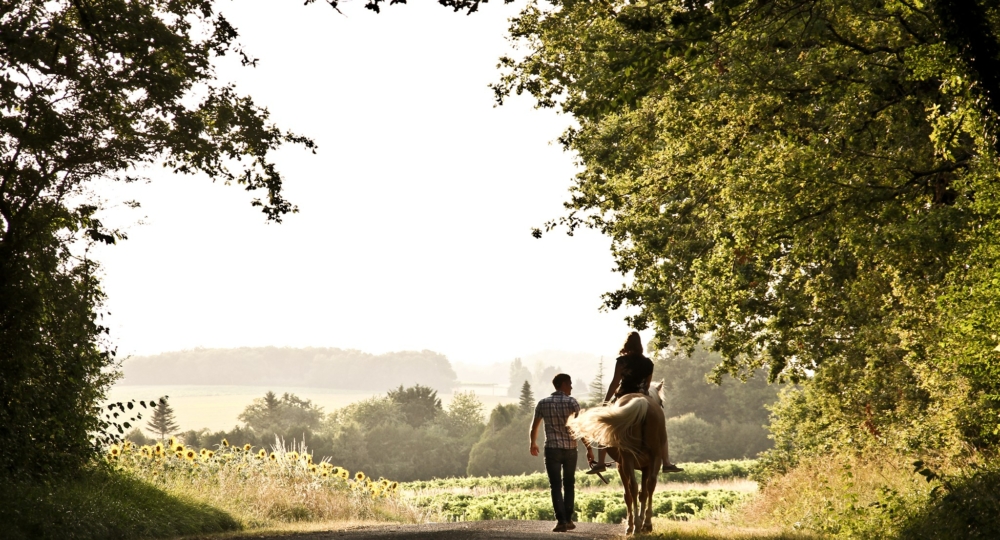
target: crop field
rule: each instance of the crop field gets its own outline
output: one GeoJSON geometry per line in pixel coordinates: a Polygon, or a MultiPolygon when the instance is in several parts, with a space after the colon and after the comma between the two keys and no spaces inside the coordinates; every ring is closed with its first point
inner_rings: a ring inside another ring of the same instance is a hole
{"type": "MultiPolygon", "coordinates": [[[[473,489],[485,493],[492,491],[548,490],[548,478],[543,472],[525,475],[486,477],[471,477],[440,479],[425,481],[405,482],[400,485],[400,489],[418,494],[428,491],[440,492],[445,491],[456,492],[461,489],[473,489]]],[[[714,462],[681,464],[684,472],[660,476],[660,483],[681,484],[703,484],[724,481],[728,484],[735,479],[747,479],[755,460],[723,460],[714,462]]],[[[576,487],[602,488],[606,485],[595,475],[588,475],[578,470],[576,477],[576,487]]],[[[617,487],[621,485],[617,472],[612,469],[603,475],[610,482],[609,486],[617,487]]],[[[742,483],[739,491],[746,491],[746,481],[742,483]]]]}
{"type": "MultiPolygon", "coordinates": [[[[466,521],[500,519],[554,520],[546,475],[540,472],[531,475],[453,478],[401,483],[399,488],[404,497],[418,508],[444,521],[466,521]]],[[[659,518],[678,520],[696,519],[726,508],[752,495],[756,490],[756,483],[746,479],[754,462],[750,460],[732,460],[704,463],[684,463],[685,472],[661,477],[661,484],[654,496],[654,515],[659,518]]],[[[626,514],[619,478],[614,470],[604,476],[611,482],[606,485],[598,478],[578,470],[575,506],[578,520],[588,522],[619,523],[626,514]]]]}
{"type": "MultiPolygon", "coordinates": [[[[470,495],[447,493],[416,497],[413,502],[417,507],[427,510],[445,520],[454,521],[467,521],[501,519],[532,520],[554,520],[554,515],[549,491],[534,491],[500,492],[484,495],[470,495]]],[[[746,493],[727,490],[716,489],[712,490],[659,491],[654,494],[654,516],[661,518],[685,520],[703,516],[713,511],[721,510],[747,497],[746,493]]],[[[627,513],[620,490],[605,489],[597,491],[586,491],[576,494],[575,503],[578,521],[586,522],[620,523],[627,513]]]]}

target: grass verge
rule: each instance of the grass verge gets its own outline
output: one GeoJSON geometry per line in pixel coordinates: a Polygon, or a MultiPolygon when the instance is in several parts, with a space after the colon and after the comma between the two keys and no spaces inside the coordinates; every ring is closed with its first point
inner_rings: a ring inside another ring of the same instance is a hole
{"type": "Polygon", "coordinates": [[[240,523],[228,513],[196,500],[171,494],[122,472],[97,466],[74,477],[42,482],[0,482],[0,537],[11,540],[60,539],[72,540],[144,538],[160,538],[236,530],[240,528],[240,523]]]}
{"type": "Polygon", "coordinates": [[[741,527],[709,521],[682,522],[666,519],[660,519],[654,518],[654,533],[637,537],[642,539],[671,540],[816,540],[822,537],[808,532],[801,532],[770,528],[755,528],[741,527]]]}

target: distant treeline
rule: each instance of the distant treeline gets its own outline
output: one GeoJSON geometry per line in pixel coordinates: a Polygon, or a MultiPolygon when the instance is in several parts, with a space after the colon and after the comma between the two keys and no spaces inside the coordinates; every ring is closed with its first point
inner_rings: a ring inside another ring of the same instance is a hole
{"type": "Polygon", "coordinates": [[[449,361],[444,355],[431,351],[404,351],[375,355],[356,350],[346,350],[334,348],[292,348],[260,347],[227,349],[197,349],[165,353],[153,356],[134,357],[125,361],[123,366],[124,378],[121,384],[136,385],[212,385],[289,386],[382,391],[402,385],[419,384],[446,392],[457,385],[457,377],[449,361]]]}

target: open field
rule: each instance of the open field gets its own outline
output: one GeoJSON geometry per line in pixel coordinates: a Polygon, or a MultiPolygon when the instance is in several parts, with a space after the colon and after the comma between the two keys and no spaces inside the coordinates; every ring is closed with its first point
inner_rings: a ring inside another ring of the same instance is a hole
{"type": "MultiPolygon", "coordinates": [[[[254,399],[262,397],[269,390],[279,394],[289,392],[322,406],[327,412],[373,396],[384,396],[385,392],[354,392],[342,390],[307,387],[255,386],[166,385],[162,386],[144,385],[115,385],[108,392],[108,402],[126,401],[131,399],[150,400],[167,394],[181,431],[208,428],[214,431],[231,429],[240,422],[236,418],[254,399]]],[[[516,402],[517,398],[504,396],[505,389],[499,388],[495,390],[481,387],[458,387],[457,391],[474,391],[483,404],[485,415],[498,404],[516,402]]],[[[438,394],[446,407],[454,394],[438,394]]]]}

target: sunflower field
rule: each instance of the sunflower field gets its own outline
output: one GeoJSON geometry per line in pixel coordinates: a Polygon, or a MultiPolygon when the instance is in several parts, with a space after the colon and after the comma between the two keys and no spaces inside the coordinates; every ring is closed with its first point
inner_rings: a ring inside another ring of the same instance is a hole
{"type": "Polygon", "coordinates": [[[174,437],[168,441],[140,446],[127,442],[111,445],[106,451],[106,460],[112,467],[174,495],[191,499],[229,513],[246,528],[299,521],[414,520],[413,508],[399,498],[399,483],[382,478],[374,479],[357,470],[354,474],[325,460],[316,462],[304,446],[287,448],[279,439],[271,450],[248,445],[232,445],[225,439],[214,449],[189,447],[174,437]]]}

